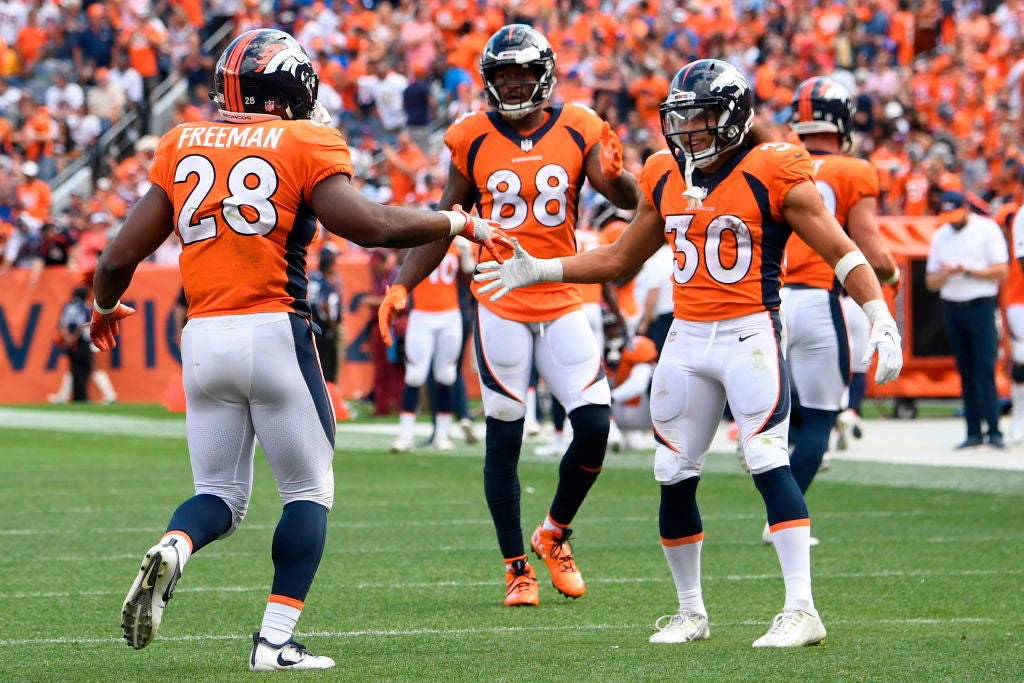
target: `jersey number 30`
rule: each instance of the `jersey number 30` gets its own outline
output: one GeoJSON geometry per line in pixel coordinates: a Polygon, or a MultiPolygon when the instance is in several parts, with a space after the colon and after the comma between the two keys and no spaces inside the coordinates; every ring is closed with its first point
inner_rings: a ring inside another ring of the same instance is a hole
{"type": "MultiPolygon", "coordinates": [[[[261,157],[250,156],[242,159],[231,168],[227,180],[228,195],[221,203],[220,212],[225,223],[235,232],[241,235],[267,235],[277,224],[277,211],[270,199],[278,188],[278,176],[272,165],[261,157]],[[255,186],[249,187],[254,180],[255,186]]],[[[212,214],[197,219],[196,214],[203,205],[215,184],[217,171],[209,159],[200,155],[189,155],[180,160],[175,170],[174,183],[186,183],[195,175],[195,185],[189,194],[177,217],[176,223],[183,245],[216,237],[218,220],[212,214]]]]}

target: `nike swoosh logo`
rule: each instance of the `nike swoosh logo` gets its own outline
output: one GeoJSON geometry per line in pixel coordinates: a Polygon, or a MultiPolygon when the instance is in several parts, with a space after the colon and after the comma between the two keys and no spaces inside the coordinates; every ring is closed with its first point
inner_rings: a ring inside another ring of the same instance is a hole
{"type": "Polygon", "coordinates": [[[752,333],[745,336],[741,334],[738,338],[739,342],[743,342],[753,336],[755,336],[759,333],[752,333]]]}
{"type": "Polygon", "coordinates": [[[277,663],[281,666],[287,667],[292,666],[298,664],[300,660],[292,661],[287,660],[283,658],[283,651],[277,655],[277,663]]]}

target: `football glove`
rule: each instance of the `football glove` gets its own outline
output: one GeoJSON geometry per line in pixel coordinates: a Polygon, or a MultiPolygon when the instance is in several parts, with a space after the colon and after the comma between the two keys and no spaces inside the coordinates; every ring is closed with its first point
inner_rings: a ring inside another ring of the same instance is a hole
{"type": "Polygon", "coordinates": [[[93,316],[90,325],[90,332],[91,342],[101,351],[108,351],[117,346],[116,338],[119,333],[118,321],[123,319],[135,313],[135,309],[118,302],[111,312],[101,313],[94,304],[93,316]]]}
{"type": "Polygon", "coordinates": [[[381,336],[385,344],[390,347],[393,342],[391,332],[392,325],[399,312],[406,309],[408,294],[406,287],[396,284],[388,288],[381,304],[378,309],[378,323],[381,336]]]}
{"type": "Polygon", "coordinates": [[[500,224],[495,221],[472,216],[467,212],[460,205],[456,204],[451,211],[445,210],[440,212],[448,217],[451,224],[450,236],[460,235],[473,242],[484,246],[490,254],[498,263],[502,263],[504,259],[500,255],[495,245],[499,244],[506,248],[511,248],[512,244],[505,232],[500,229],[500,224]]]}
{"type": "Polygon", "coordinates": [[[617,134],[611,130],[610,124],[605,120],[602,129],[601,149],[600,156],[601,170],[604,177],[609,180],[614,180],[622,174],[623,168],[623,151],[621,142],[617,134]]]}
{"type": "Polygon", "coordinates": [[[488,282],[477,291],[480,295],[497,290],[490,300],[497,301],[512,290],[540,282],[562,282],[563,269],[559,258],[539,259],[532,256],[521,247],[517,239],[512,238],[513,258],[503,262],[484,262],[477,265],[478,273],[473,277],[476,282],[488,282]]]}
{"type": "Polygon", "coordinates": [[[873,355],[877,354],[878,360],[875,376],[875,383],[881,385],[894,380],[899,376],[903,363],[903,357],[901,345],[901,338],[895,321],[891,315],[885,302],[881,300],[875,300],[865,303],[863,308],[871,323],[871,328],[866,351],[862,361],[865,365],[869,363],[873,355]]]}

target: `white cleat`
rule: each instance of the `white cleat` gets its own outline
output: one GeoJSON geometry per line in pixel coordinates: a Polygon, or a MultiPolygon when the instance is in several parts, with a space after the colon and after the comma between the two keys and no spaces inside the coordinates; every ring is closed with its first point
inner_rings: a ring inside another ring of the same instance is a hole
{"type": "Polygon", "coordinates": [[[454,445],[452,441],[448,438],[441,438],[433,441],[432,445],[435,450],[442,451],[451,451],[454,449],[454,445]]]}
{"type": "Polygon", "coordinates": [[[124,636],[130,646],[139,649],[146,647],[157,634],[167,602],[171,599],[174,587],[181,574],[180,556],[173,542],[166,544],[156,544],[146,553],[137,576],[123,604],[122,611],[122,627],[124,636]]]}
{"type": "Polygon", "coordinates": [[[472,421],[468,418],[464,418],[459,421],[459,426],[463,434],[464,438],[466,444],[473,444],[478,443],[479,439],[474,430],[472,421]]]}
{"type": "Polygon", "coordinates": [[[413,447],[413,441],[399,437],[391,444],[390,451],[393,453],[403,453],[411,451],[413,447]]]}
{"type": "Polygon", "coordinates": [[[533,453],[537,456],[544,457],[559,456],[563,455],[567,447],[567,443],[561,438],[554,438],[546,444],[536,447],[533,453]]]}
{"type": "Polygon", "coordinates": [[[710,638],[710,633],[707,616],[689,610],[681,609],[677,614],[663,616],[658,619],[655,625],[657,632],[649,637],[649,643],[656,643],[675,644],[710,638]]]}
{"type": "Polygon", "coordinates": [[[261,637],[258,631],[253,633],[253,647],[250,658],[250,670],[256,671],[319,669],[327,669],[335,667],[335,661],[330,657],[314,655],[306,651],[305,647],[291,639],[280,645],[274,645],[261,637]]]}
{"type": "Polygon", "coordinates": [[[769,631],[753,643],[753,647],[774,647],[778,648],[801,647],[820,643],[826,636],[826,631],[819,616],[797,609],[786,609],[776,616],[769,631]]]}

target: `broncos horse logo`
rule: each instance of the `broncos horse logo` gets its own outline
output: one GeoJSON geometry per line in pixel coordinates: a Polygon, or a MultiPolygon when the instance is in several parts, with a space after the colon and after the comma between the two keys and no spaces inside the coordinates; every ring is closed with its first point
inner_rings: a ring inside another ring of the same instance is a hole
{"type": "Polygon", "coordinates": [[[301,66],[312,66],[308,55],[298,47],[292,47],[279,43],[274,43],[267,46],[259,55],[256,71],[262,73],[269,74],[281,71],[285,71],[296,77],[299,77],[298,71],[301,66]]]}

